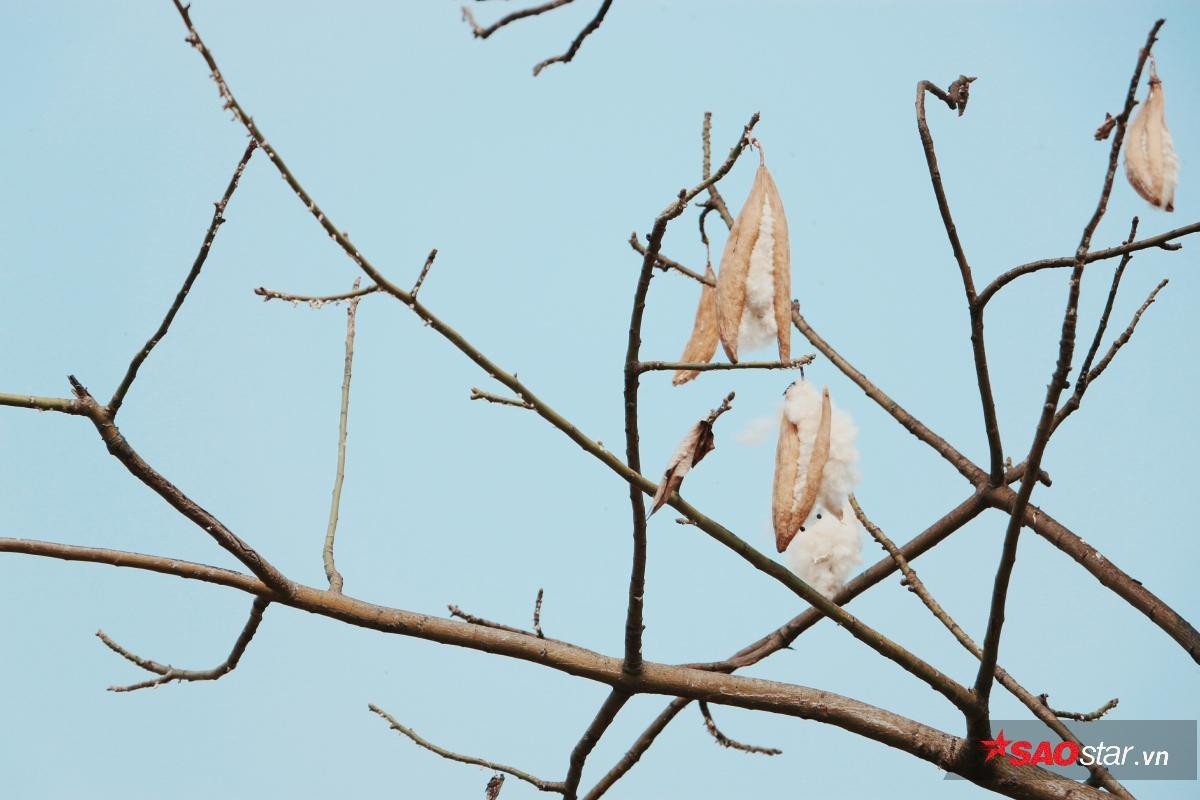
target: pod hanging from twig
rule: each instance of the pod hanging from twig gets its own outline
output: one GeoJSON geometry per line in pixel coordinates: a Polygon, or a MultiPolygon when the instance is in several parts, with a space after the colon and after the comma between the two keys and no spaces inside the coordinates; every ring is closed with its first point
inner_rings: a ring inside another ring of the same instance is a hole
{"type": "MultiPolygon", "coordinates": [[[[693,331],[680,359],[681,363],[709,363],[715,353],[718,340],[718,328],[716,290],[713,285],[706,283],[702,287],[699,303],[695,316],[693,331]]],[[[671,383],[677,386],[694,379],[699,373],[695,370],[677,370],[671,383]]],[[[706,268],[705,279],[715,282],[716,276],[710,263],[706,268]]]]}
{"type": "Polygon", "coordinates": [[[1125,145],[1125,162],[1127,178],[1137,193],[1152,205],[1169,212],[1174,209],[1174,195],[1178,180],[1179,163],[1165,119],[1165,100],[1161,83],[1152,59],[1148,94],[1137,114],[1129,125],[1125,145]]]}
{"type": "Polygon", "coordinates": [[[759,348],[776,339],[780,361],[790,360],[790,250],[785,212],[775,183],[766,167],[760,146],[760,163],[748,199],[736,218],[724,248],[717,279],[716,293],[720,341],[730,361],[737,363],[739,350],[759,348]]]}
{"type": "Polygon", "coordinates": [[[807,380],[800,380],[788,387],[780,426],[772,500],[772,514],[777,550],[786,553],[789,566],[797,575],[828,596],[837,590],[859,560],[861,548],[858,524],[852,511],[847,512],[848,496],[858,480],[857,467],[856,430],[848,415],[833,406],[827,387],[820,392],[807,380]]]}

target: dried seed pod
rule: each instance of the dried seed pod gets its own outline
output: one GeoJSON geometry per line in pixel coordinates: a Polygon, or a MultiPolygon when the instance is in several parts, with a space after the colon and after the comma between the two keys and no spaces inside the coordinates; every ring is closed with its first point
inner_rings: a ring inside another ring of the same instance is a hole
{"type": "Polygon", "coordinates": [[[651,509],[647,516],[651,516],[665,504],[672,493],[678,490],[686,474],[710,452],[715,448],[713,426],[717,418],[730,408],[735,393],[731,393],[724,398],[721,405],[712,411],[706,418],[699,421],[688,431],[669,460],[666,469],[652,500],[651,509]]]}
{"type": "Polygon", "coordinates": [[[754,349],[777,339],[780,361],[790,360],[790,250],[786,217],[777,188],[764,162],[760,162],[750,194],[734,223],[724,248],[716,288],[720,340],[730,361],[737,362],[739,348],[754,349]]]}
{"type": "MultiPolygon", "coordinates": [[[[702,287],[699,303],[695,316],[693,331],[681,357],[680,361],[684,363],[708,363],[715,353],[718,340],[718,329],[716,291],[713,285],[706,283],[702,287]]],[[[677,386],[694,379],[699,373],[694,370],[677,370],[671,383],[677,386]]],[[[716,275],[709,263],[706,269],[706,278],[715,283],[716,275]]]]}
{"type": "Polygon", "coordinates": [[[803,532],[811,516],[822,511],[840,520],[846,499],[857,480],[857,452],[853,443],[857,433],[847,414],[833,407],[827,388],[819,393],[809,381],[799,380],[787,389],[777,449],[772,501],[772,516],[778,552],[784,552],[799,532],[803,532]]]}
{"type": "Polygon", "coordinates": [[[781,430],[780,444],[777,448],[776,476],[773,491],[773,518],[778,552],[784,552],[811,512],[817,500],[823,474],[829,455],[831,419],[832,410],[828,389],[824,388],[822,395],[821,410],[815,437],[810,446],[802,480],[800,461],[802,457],[799,428],[784,415],[783,428],[791,427],[790,431],[781,430]],[[787,438],[793,441],[785,444],[787,438]]]}
{"type": "Polygon", "coordinates": [[[1148,95],[1128,128],[1125,146],[1125,162],[1127,178],[1137,193],[1152,205],[1169,212],[1173,210],[1174,193],[1178,180],[1178,161],[1165,120],[1165,101],[1161,83],[1152,62],[1148,95]]]}

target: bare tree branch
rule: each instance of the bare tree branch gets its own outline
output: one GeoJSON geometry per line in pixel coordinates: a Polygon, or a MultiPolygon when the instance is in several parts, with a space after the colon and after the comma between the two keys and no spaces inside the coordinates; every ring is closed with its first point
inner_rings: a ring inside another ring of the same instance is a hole
{"type": "Polygon", "coordinates": [[[942,181],[932,138],[926,119],[925,108],[925,95],[927,91],[945,101],[952,109],[957,108],[960,117],[965,109],[970,84],[975,78],[961,75],[951,85],[950,93],[943,92],[929,81],[918,82],[916,93],[916,111],[917,123],[931,181],[944,227],[960,272],[969,313],[973,356],[989,448],[990,465],[989,472],[991,485],[999,485],[1003,475],[1003,450],[987,362],[984,334],[983,308],[977,304],[972,271],[960,241],[942,181]]]}
{"type": "MultiPolygon", "coordinates": [[[[1171,241],[1200,231],[1200,221],[1141,240],[1110,248],[1088,252],[1085,258],[1085,264],[1113,258],[1152,247],[1171,249],[1176,247],[1168,245],[1171,241]]],[[[1027,263],[1008,270],[993,281],[979,293],[978,304],[985,305],[1002,288],[1021,276],[1046,269],[1070,267],[1075,264],[1075,256],[1046,259],[1027,263]]]]}
{"type": "Polygon", "coordinates": [[[502,17],[490,26],[482,27],[477,24],[468,6],[462,6],[463,19],[471,26],[475,37],[484,40],[502,28],[518,20],[545,13],[574,2],[574,0],[550,0],[542,4],[529,7],[512,12],[502,17]]]}
{"type": "MultiPolygon", "coordinates": [[[[904,576],[904,582],[908,589],[917,595],[929,610],[951,633],[960,644],[977,658],[982,658],[981,650],[975,642],[932,596],[902,553],[880,528],[866,516],[855,497],[851,494],[850,502],[857,517],[870,534],[892,557],[904,576]]],[[[1012,677],[1008,672],[998,665],[993,669],[996,679],[1054,732],[1063,741],[1069,741],[1080,747],[1083,743],[1064,725],[1058,721],[1059,714],[1050,709],[1045,701],[1045,694],[1037,698],[1012,677]]],[[[1098,785],[1102,785],[1116,796],[1130,800],[1134,800],[1126,789],[1100,764],[1094,763],[1086,766],[1098,785]]]]}
{"type": "Polygon", "coordinates": [[[536,598],[533,615],[533,626],[536,637],[545,638],[543,630],[541,626],[541,615],[544,593],[544,588],[539,588],[536,598]]]}
{"type": "Polygon", "coordinates": [[[757,362],[719,363],[710,362],[698,363],[655,361],[643,361],[638,364],[639,372],[689,370],[698,372],[736,370],[741,369],[756,370],[801,369],[814,361],[816,355],[810,354],[782,362],[777,361],[757,362]]]}
{"type": "Polygon", "coordinates": [[[318,296],[290,294],[269,289],[265,287],[259,287],[254,290],[255,294],[263,297],[265,301],[276,299],[294,303],[304,303],[313,308],[319,308],[327,304],[331,304],[353,299],[357,299],[379,291],[380,287],[376,285],[371,285],[351,292],[324,296],[318,296]]]}
{"type": "Polygon", "coordinates": [[[1146,299],[1136,312],[1125,330],[1114,340],[1106,354],[1091,370],[1086,370],[1089,362],[1085,362],[1076,390],[1057,412],[1051,429],[1051,433],[1078,407],[1080,399],[1088,386],[1103,373],[1118,352],[1131,338],[1142,316],[1154,302],[1159,292],[1168,285],[1169,281],[1163,278],[1149,294],[1146,299]],[[1077,388],[1082,385],[1083,389],[1077,388]]]}
{"type": "Polygon", "coordinates": [[[180,513],[197,525],[278,594],[287,595],[291,591],[292,583],[253,548],[144,461],[123,436],[105,407],[96,402],[90,392],[72,376],[68,376],[73,390],[86,415],[92,422],[111,454],[126,467],[128,471],[158,494],[180,513]]]}
{"type": "Polygon", "coordinates": [[[585,39],[593,33],[600,27],[612,4],[612,0],[603,0],[596,14],[577,35],[567,50],[562,54],[548,58],[538,63],[533,69],[533,76],[537,77],[544,68],[555,63],[568,63],[572,61],[585,39]]]}
{"type": "Polygon", "coordinates": [[[565,782],[564,797],[568,800],[576,800],[583,768],[587,758],[606,730],[610,726],[621,709],[630,698],[630,694],[614,688],[610,693],[587,728],[570,755],[568,772],[565,782]]]}
{"type": "MultiPolygon", "coordinates": [[[[323,549],[323,559],[324,567],[331,591],[340,593],[344,584],[343,576],[336,568],[334,558],[334,543],[340,508],[341,493],[344,480],[348,416],[354,347],[356,311],[361,297],[354,297],[349,300],[347,311],[347,326],[345,344],[344,372],[341,393],[335,478],[333,486],[330,512],[323,549]]],[[[352,291],[359,290],[360,279],[356,279],[352,291]]]]}
{"type": "MultiPolygon", "coordinates": [[[[664,271],[669,270],[674,270],[702,284],[715,286],[715,282],[679,263],[659,253],[655,255],[655,267],[664,271]]],[[[633,249],[644,256],[647,252],[646,248],[639,239],[635,231],[631,236],[629,242],[633,249]]]]}
{"type": "MultiPolygon", "coordinates": [[[[694,668],[731,673],[743,667],[752,665],[789,646],[803,633],[825,616],[815,609],[808,609],[736,653],[725,661],[688,665],[694,668]]],[[[594,800],[603,794],[635,765],[657,737],[691,700],[676,697],[651,723],[614,767],[610,769],[587,795],[588,800],[594,800]]],[[[985,506],[984,493],[978,491],[900,549],[908,557],[915,558],[937,545],[977,516],[985,506]]],[[[831,600],[842,606],[896,572],[898,567],[892,558],[886,557],[847,583],[831,600]]]]}
{"type": "Polygon", "coordinates": [[[491,403],[513,406],[532,410],[534,406],[526,401],[519,399],[506,397],[482,390],[476,387],[472,387],[470,395],[470,400],[482,400],[491,403]]]}
{"type": "Polygon", "coordinates": [[[1081,279],[1092,237],[1107,208],[1129,115],[1133,108],[1142,70],[1164,20],[1155,22],[1139,55],[1128,90],[1123,111],[1115,126],[1103,187],[1096,207],[1083,230],[1072,270],[1062,328],[1057,362],[1049,383],[1041,413],[1027,459],[1026,472],[1012,507],[993,589],[987,628],[982,645],[982,653],[973,691],[978,703],[976,711],[968,716],[968,728],[972,742],[990,738],[989,703],[1003,624],[1007,593],[1015,561],[1019,536],[1042,457],[1048,444],[1060,396],[1065,387],[1075,347],[1077,315],[1081,279]]]}
{"type": "MultiPolygon", "coordinates": [[[[709,179],[711,171],[711,112],[705,112],[702,130],[702,146],[703,150],[702,171],[702,178],[709,179]]],[[[712,207],[717,210],[728,228],[732,228],[734,220],[724,200],[715,184],[711,184],[708,190],[712,207]]],[[[701,276],[701,281],[705,282],[701,276]]]]}
{"type": "Polygon", "coordinates": [[[191,268],[174,300],[156,331],[132,359],[122,380],[114,393],[107,406],[109,416],[115,418],[141,366],[161,339],[166,335],[175,317],[185,301],[207,258],[219,228],[225,221],[223,214],[257,145],[252,139],[238,163],[221,199],[214,204],[213,216],[191,268]]]}
{"type": "Polygon", "coordinates": [[[423,284],[437,256],[438,251],[435,247],[430,252],[410,293],[412,298],[415,300],[421,287],[423,284]]]}
{"type": "Polygon", "coordinates": [[[761,754],[771,756],[782,754],[783,750],[746,744],[733,739],[725,735],[716,725],[706,701],[699,701],[699,706],[706,728],[719,745],[752,754],[761,754]]]}
{"type": "MultiPolygon", "coordinates": [[[[865,703],[831,693],[800,686],[645,661],[640,675],[631,676],[622,669],[622,659],[606,656],[570,644],[371,604],[351,597],[297,584],[291,593],[273,601],[368,629],[450,644],[532,662],[630,692],[660,694],[801,717],[835,725],[909,753],[949,771],[962,768],[961,757],[967,745],[965,740],[865,703]]],[[[14,552],[138,568],[222,584],[271,599],[271,588],[253,577],[165,558],[28,540],[0,538],[0,552],[14,552]]],[[[1104,797],[1068,780],[1036,768],[1017,768],[995,762],[987,771],[970,771],[963,777],[1010,797],[1083,800],[1104,797]]]]}
{"type": "Polygon", "coordinates": [[[423,738],[410,728],[400,723],[392,716],[372,702],[367,708],[387,722],[390,728],[404,735],[420,746],[446,759],[471,765],[480,766],[515,777],[532,785],[541,791],[563,793],[563,782],[545,780],[513,767],[486,760],[449,751],[423,738]]]}
{"type": "MultiPolygon", "coordinates": [[[[574,0],[549,0],[548,2],[518,10],[505,15],[489,26],[481,26],[477,22],[468,6],[462,6],[462,18],[471,26],[474,37],[481,39],[486,39],[499,30],[517,21],[549,12],[574,2],[574,0]]],[[[564,53],[545,59],[533,67],[534,78],[546,67],[556,63],[568,63],[573,60],[585,40],[601,26],[612,4],[612,0],[602,0],[596,14],[581,30],[564,53]]]]}
{"type": "Polygon", "coordinates": [[[160,677],[125,686],[109,686],[109,692],[128,692],[161,685],[173,681],[204,681],[217,680],[235,669],[258,628],[270,600],[259,595],[253,602],[249,616],[228,657],[216,667],[206,670],[193,670],[181,669],[137,656],[114,641],[101,629],[95,634],[107,647],[144,670],[154,673],[160,677]]]}
{"type": "MultiPolygon", "coordinates": [[[[675,202],[668,205],[656,218],[647,239],[647,245],[633,299],[624,370],[624,412],[626,443],[626,465],[635,473],[641,473],[638,421],[638,402],[641,332],[644,313],[653,267],[669,222],[678,217],[694,197],[728,173],[740,155],[750,143],[750,135],[760,116],[755,113],[743,130],[741,136],[718,171],[705,179],[691,191],[681,189],[675,202]]],[[[642,657],[643,613],[646,553],[646,534],[647,518],[643,493],[637,485],[630,483],[629,492],[633,521],[633,560],[629,587],[625,634],[625,668],[631,674],[638,674],[642,657]]]]}
{"type": "Polygon", "coordinates": [[[1054,709],[1049,706],[1049,695],[1043,693],[1037,697],[1044,704],[1051,714],[1059,718],[1086,722],[1098,720],[1116,707],[1119,703],[1119,698],[1112,698],[1099,708],[1091,712],[1074,712],[1054,709]]]}

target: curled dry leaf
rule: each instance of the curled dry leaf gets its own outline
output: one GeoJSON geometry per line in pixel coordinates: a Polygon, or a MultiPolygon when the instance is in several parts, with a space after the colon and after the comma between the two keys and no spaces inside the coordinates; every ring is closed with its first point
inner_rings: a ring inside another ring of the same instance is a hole
{"type": "Polygon", "coordinates": [[[786,217],[776,185],[763,161],[759,166],[748,198],[732,227],[722,255],[716,289],[719,337],[730,362],[737,362],[739,348],[758,348],[776,339],[780,361],[790,360],[790,250],[786,217]]]}
{"type": "MultiPolygon", "coordinates": [[[[707,283],[702,286],[699,304],[695,316],[693,331],[680,360],[684,363],[708,363],[714,355],[718,340],[718,329],[716,291],[713,285],[707,283]]],[[[671,383],[677,386],[694,379],[699,373],[694,370],[677,370],[671,383]]],[[[706,267],[706,278],[715,283],[716,276],[710,264],[706,267]]]]}
{"type": "Polygon", "coordinates": [[[1152,63],[1148,95],[1128,129],[1125,147],[1125,162],[1127,178],[1137,193],[1152,205],[1169,212],[1173,210],[1174,193],[1178,180],[1178,160],[1174,150],[1171,136],[1165,121],[1165,101],[1161,82],[1152,63]]]}
{"type": "Polygon", "coordinates": [[[688,431],[671,457],[652,501],[652,505],[648,516],[651,516],[665,504],[673,492],[678,490],[686,474],[710,452],[715,448],[713,426],[717,418],[730,408],[735,393],[731,393],[724,398],[721,405],[710,413],[708,417],[699,421],[688,431]]]}
{"type": "Polygon", "coordinates": [[[800,476],[801,441],[798,427],[784,413],[781,425],[780,439],[777,450],[772,513],[778,553],[784,552],[816,505],[826,465],[829,459],[832,411],[828,387],[822,393],[820,418],[802,482],[800,476]]]}

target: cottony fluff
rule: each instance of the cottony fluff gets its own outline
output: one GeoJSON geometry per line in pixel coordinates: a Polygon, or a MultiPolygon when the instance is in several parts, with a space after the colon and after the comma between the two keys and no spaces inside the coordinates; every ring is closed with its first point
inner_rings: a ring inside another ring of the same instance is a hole
{"type": "Polygon", "coordinates": [[[763,199],[762,215],[757,239],[751,252],[746,282],[745,305],[739,327],[738,349],[756,349],[767,346],[777,339],[777,323],[775,315],[774,246],[774,212],[768,196],[763,199]]]}
{"type": "Polygon", "coordinates": [[[841,507],[840,518],[819,503],[786,550],[787,565],[796,575],[827,597],[833,596],[861,561],[861,535],[859,523],[848,501],[841,507]]]}

